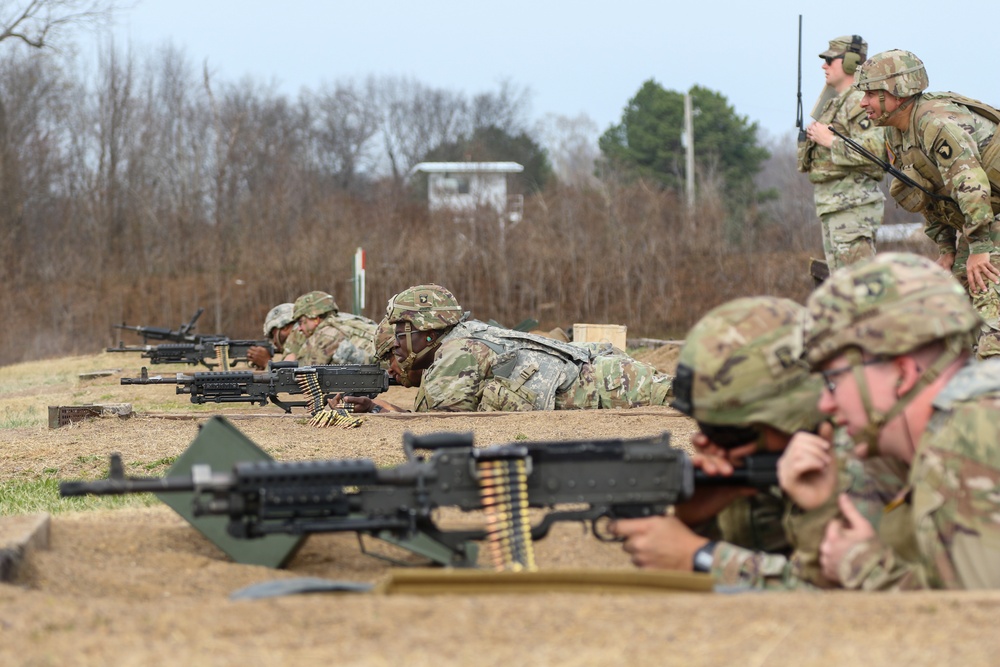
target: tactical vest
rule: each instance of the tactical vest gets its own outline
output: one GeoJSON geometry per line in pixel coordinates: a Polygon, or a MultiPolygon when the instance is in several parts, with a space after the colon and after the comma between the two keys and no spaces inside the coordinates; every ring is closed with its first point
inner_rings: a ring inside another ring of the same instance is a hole
{"type": "MultiPolygon", "coordinates": [[[[334,329],[344,338],[335,350],[326,350],[338,363],[355,364],[362,364],[369,363],[374,353],[374,336],[377,324],[366,318],[347,313],[331,312],[325,316],[318,326],[317,331],[327,327],[334,329]]],[[[318,343],[307,343],[302,350],[310,349],[318,343]]],[[[310,354],[306,353],[304,357],[308,358],[310,354]]]]}
{"type": "MultiPolygon", "coordinates": [[[[863,165],[849,166],[834,163],[831,149],[807,140],[799,144],[797,153],[798,171],[808,174],[811,183],[821,183],[845,178],[853,172],[861,172],[873,180],[880,181],[884,176],[884,172],[879,166],[866,161],[863,165]]],[[[837,131],[846,136],[851,136],[850,129],[837,119],[838,113],[850,97],[850,92],[828,101],[817,118],[817,122],[827,125],[832,125],[837,131]]],[[[850,109],[848,115],[848,123],[866,113],[856,102],[850,109]]]]}
{"type": "MultiPolygon", "coordinates": [[[[897,203],[907,211],[921,213],[930,210],[936,214],[935,218],[962,232],[965,222],[965,217],[957,203],[951,199],[945,187],[944,179],[936,165],[919,147],[919,143],[916,139],[916,120],[918,107],[922,101],[930,99],[943,99],[965,107],[970,111],[1000,125],[1000,111],[974,99],[948,92],[944,93],[925,93],[918,98],[911,113],[911,122],[906,135],[912,146],[898,157],[901,171],[926,190],[934,194],[949,197],[949,200],[937,200],[918,188],[907,185],[895,178],[890,187],[890,194],[897,203]]],[[[1000,212],[1000,132],[995,131],[988,145],[981,155],[981,164],[989,180],[991,189],[991,202],[994,213],[1000,212]]]]}
{"type": "Polygon", "coordinates": [[[497,357],[492,367],[492,376],[485,381],[479,411],[506,410],[554,410],[556,395],[568,389],[578,380],[581,366],[591,360],[591,354],[585,349],[542,336],[492,326],[475,320],[457,324],[448,337],[470,338],[479,341],[496,353],[497,357]]]}

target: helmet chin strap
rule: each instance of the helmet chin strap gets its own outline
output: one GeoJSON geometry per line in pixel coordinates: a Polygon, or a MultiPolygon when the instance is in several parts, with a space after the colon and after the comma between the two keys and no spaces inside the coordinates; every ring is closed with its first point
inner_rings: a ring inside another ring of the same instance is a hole
{"type": "Polygon", "coordinates": [[[894,111],[890,112],[885,111],[885,91],[880,89],[878,99],[881,113],[874,121],[875,125],[883,126],[892,118],[912,104],[916,96],[912,96],[903,101],[894,111]]]}
{"type": "Polygon", "coordinates": [[[418,353],[412,352],[411,336],[416,330],[412,329],[411,322],[406,321],[404,328],[406,344],[407,356],[404,360],[397,362],[404,376],[414,369],[415,364],[428,357],[433,355],[440,343],[436,339],[433,343],[424,348],[418,353]]]}
{"type": "Polygon", "coordinates": [[[934,381],[954,361],[960,358],[964,352],[968,350],[971,343],[968,335],[962,334],[949,337],[945,342],[945,349],[937,359],[927,367],[911,388],[897,399],[895,403],[884,413],[875,409],[862,364],[862,353],[857,347],[847,351],[846,355],[853,366],[853,374],[869,421],[862,431],[855,439],[856,444],[866,444],[868,457],[882,456],[879,447],[879,435],[886,424],[903,412],[922,390],[934,381]]]}

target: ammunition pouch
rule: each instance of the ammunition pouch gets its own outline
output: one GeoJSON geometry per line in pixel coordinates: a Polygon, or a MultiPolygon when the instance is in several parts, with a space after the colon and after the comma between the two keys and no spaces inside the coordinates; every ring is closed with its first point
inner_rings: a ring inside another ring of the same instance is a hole
{"type": "Polygon", "coordinates": [[[797,144],[797,171],[801,173],[809,173],[812,162],[812,149],[816,145],[813,141],[799,141],[797,144]]]}
{"type": "Polygon", "coordinates": [[[478,410],[483,412],[500,411],[531,411],[535,409],[535,404],[538,398],[537,394],[529,389],[520,378],[513,379],[494,376],[484,384],[482,397],[479,404],[478,410]]]}
{"type": "MultiPolygon", "coordinates": [[[[894,179],[890,186],[890,195],[901,207],[910,212],[921,213],[931,205],[935,200],[923,190],[909,185],[898,179],[894,179]]],[[[901,171],[916,183],[932,192],[935,188],[934,183],[925,178],[912,166],[907,165],[901,171]]]]}

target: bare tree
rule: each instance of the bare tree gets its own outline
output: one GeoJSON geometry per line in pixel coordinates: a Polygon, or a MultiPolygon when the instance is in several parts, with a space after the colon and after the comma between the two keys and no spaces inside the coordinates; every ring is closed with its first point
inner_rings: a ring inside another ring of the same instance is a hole
{"type": "Polygon", "coordinates": [[[373,148],[372,141],[380,128],[381,120],[374,79],[368,79],[363,88],[352,81],[337,82],[334,86],[325,85],[315,94],[303,95],[303,102],[314,116],[312,124],[312,135],[316,141],[316,149],[321,171],[334,173],[339,188],[350,190],[354,186],[357,174],[367,166],[365,162],[373,148]]]}
{"type": "Polygon", "coordinates": [[[489,92],[477,94],[473,98],[470,106],[469,119],[472,131],[482,128],[495,127],[511,135],[518,134],[527,130],[526,118],[530,109],[530,89],[519,87],[508,80],[502,80],[496,93],[489,92]]]}
{"type": "Polygon", "coordinates": [[[598,187],[599,181],[595,174],[595,162],[600,154],[597,143],[598,127],[595,121],[584,113],[572,118],[561,115],[549,113],[539,122],[536,131],[547,151],[555,173],[560,182],[573,188],[598,187]]]}
{"type": "Polygon", "coordinates": [[[73,25],[85,25],[100,26],[108,23],[117,7],[113,0],[0,0],[0,42],[9,39],[16,40],[30,47],[39,49],[53,47],[63,30],[73,25]]]}
{"type": "Polygon", "coordinates": [[[463,96],[443,89],[430,88],[413,79],[387,78],[378,83],[383,113],[383,139],[392,177],[398,183],[404,179],[410,170],[432,148],[447,141],[453,141],[462,133],[467,105],[463,96]]]}

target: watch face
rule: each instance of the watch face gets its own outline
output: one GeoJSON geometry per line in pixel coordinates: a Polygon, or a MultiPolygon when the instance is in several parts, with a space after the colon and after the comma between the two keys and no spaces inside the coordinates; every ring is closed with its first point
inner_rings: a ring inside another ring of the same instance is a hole
{"type": "Polygon", "coordinates": [[[693,570],[696,572],[710,572],[714,558],[714,551],[716,546],[716,542],[708,542],[696,551],[693,560],[693,570]]]}

